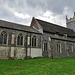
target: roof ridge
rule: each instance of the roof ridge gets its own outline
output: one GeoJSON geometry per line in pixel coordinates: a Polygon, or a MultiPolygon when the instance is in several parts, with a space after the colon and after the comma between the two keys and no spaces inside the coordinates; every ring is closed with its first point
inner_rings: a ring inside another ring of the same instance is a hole
{"type": "Polygon", "coordinates": [[[71,29],[66,27],[60,26],[61,25],[51,23],[43,20],[37,19],[35,17],[35,19],[46,23],[59,27],[71,30],[74,31],[71,29]]]}
{"type": "Polygon", "coordinates": [[[31,27],[23,24],[21,24],[13,22],[10,21],[9,23],[9,21],[1,20],[0,21],[13,24],[21,26],[31,27]]]}
{"type": "Polygon", "coordinates": [[[35,33],[39,33],[39,32],[32,28],[32,27],[20,24],[11,22],[6,21],[2,20],[0,20],[0,27],[9,28],[19,30],[29,32],[35,33]]]}
{"type": "Polygon", "coordinates": [[[55,34],[59,34],[62,35],[66,34],[70,37],[75,37],[75,32],[71,29],[57,25],[58,24],[49,23],[49,22],[38,19],[35,18],[36,22],[37,20],[39,24],[43,27],[43,31],[55,34]]]}

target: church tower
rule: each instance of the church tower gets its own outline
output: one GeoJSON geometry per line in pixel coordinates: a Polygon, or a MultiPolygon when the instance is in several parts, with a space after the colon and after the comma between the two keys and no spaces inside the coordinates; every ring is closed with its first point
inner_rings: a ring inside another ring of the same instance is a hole
{"type": "Polygon", "coordinates": [[[75,11],[74,14],[73,18],[68,19],[66,15],[66,22],[67,28],[69,28],[75,31],[75,11]]]}

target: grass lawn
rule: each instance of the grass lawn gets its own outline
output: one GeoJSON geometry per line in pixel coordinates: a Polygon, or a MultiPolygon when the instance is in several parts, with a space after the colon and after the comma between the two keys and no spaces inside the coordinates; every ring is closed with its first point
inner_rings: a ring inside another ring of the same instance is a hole
{"type": "Polygon", "coordinates": [[[39,59],[35,59],[23,60],[0,60],[0,75],[75,75],[75,58],[63,58],[55,59],[41,58],[37,58],[39,59]]]}

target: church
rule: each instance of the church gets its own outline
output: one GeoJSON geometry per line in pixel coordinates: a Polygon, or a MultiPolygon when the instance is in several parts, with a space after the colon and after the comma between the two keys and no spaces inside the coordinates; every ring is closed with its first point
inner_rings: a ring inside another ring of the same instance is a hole
{"type": "Polygon", "coordinates": [[[0,59],[23,59],[32,58],[39,57],[56,58],[73,57],[75,57],[75,12],[73,18],[68,19],[66,15],[66,23],[67,27],[63,27],[52,23],[48,22],[38,19],[37,20],[34,16],[32,19],[30,26],[27,26],[19,24],[14,23],[1,20],[0,21],[0,59]]]}

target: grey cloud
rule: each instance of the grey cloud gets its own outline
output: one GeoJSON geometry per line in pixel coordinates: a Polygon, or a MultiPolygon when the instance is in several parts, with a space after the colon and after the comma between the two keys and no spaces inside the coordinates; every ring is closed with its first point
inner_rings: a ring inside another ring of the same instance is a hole
{"type": "Polygon", "coordinates": [[[65,6],[69,7],[73,10],[71,11],[74,11],[74,8],[73,8],[75,5],[75,0],[0,0],[0,5],[6,5],[6,4],[10,7],[15,9],[16,11],[21,12],[25,12],[28,8],[29,10],[34,9],[36,12],[36,10],[39,11],[39,9],[44,11],[49,10],[50,10],[58,14],[61,14],[65,6]]]}
{"type": "Polygon", "coordinates": [[[26,0],[28,6],[29,6],[35,9],[36,8],[40,8],[44,10],[50,10],[58,14],[61,14],[62,13],[65,6],[69,7],[73,10],[71,11],[75,10],[73,8],[75,5],[75,0],[41,0],[43,1],[39,0],[32,0],[34,1],[30,0],[26,0]]]}
{"type": "Polygon", "coordinates": [[[8,21],[11,21],[16,23],[20,23],[20,24],[28,24],[30,22],[30,19],[22,19],[22,18],[19,18],[15,16],[12,11],[10,11],[10,9],[14,9],[13,11],[20,12],[20,13],[25,13],[24,8],[26,6],[24,4],[26,3],[23,0],[0,0],[0,19],[3,19],[8,21]],[[8,7],[10,7],[8,8],[8,7]],[[11,8],[9,9],[9,8],[11,8]],[[23,2],[22,2],[23,1],[23,2]],[[23,4],[22,3],[23,3],[23,4]]]}
{"type": "Polygon", "coordinates": [[[26,1],[25,3],[25,0],[0,0],[0,19],[2,19],[10,21],[17,23],[24,24],[28,24],[30,21],[30,19],[25,19],[19,18],[16,16],[15,16],[13,12],[15,11],[19,13],[24,13],[25,15],[26,11],[24,9],[26,1]],[[22,3],[22,1],[23,1],[23,2],[22,3]],[[14,11],[11,11],[12,10],[14,11]]]}
{"type": "Polygon", "coordinates": [[[24,9],[26,4],[25,0],[0,0],[0,5],[4,6],[2,5],[7,6],[11,8],[14,9],[19,12],[23,12],[24,9]]]}
{"type": "Polygon", "coordinates": [[[10,12],[12,11],[10,11],[4,7],[0,6],[1,7],[0,10],[1,10],[0,13],[0,18],[4,18],[2,17],[6,18],[11,16],[11,17],[15,16],[10,12]]]}
{"type": "MultiPolygon", "coordinates": [[[[26,13],[27,12],[28,14],[31,10],[31,14],[35,9],[35,11],[43,10],[42,11],[50,10],[54,12],[56,14],[61,14],[62,13],[65,6],[71,7],[72,11],[75,10],[73,8],[75,4],[74,5],[75,1],[75,0],[57,0],[59,1],[55,0],[0,0],[0,4],[3,5],[3,4],[6,5],[6,4],[10,7],[14,9],[19,12],[26,13]],[[33,8],[34,10],[32,10],[33,8]]],[[[35,14],[36,14],[36,13],[35,12],[35,14]]]]}
{"type": "Polygon", "coordinates": [[[53,13],[53,15],[63,15],[64,7],[69,7],[71,11],[73,11],[74,13],[75,0],[0,0],[0,19],[5,19],[10,21],[10,20],[14,22],[20,23],[24,23],[22,24],[26,23],[24,24],[30,23],[31,18],[34,16],[34,17],[41,16],[40,11],[44,12],[43,13],[47,11],[48,10],[52,11],[53,13]],[[14,15],[12,11],[10,11],[10,9],[14,9],[12,10],[15,11],[19,13],[26,14],[30,15],[30,18],[29,19],[25,19],[19,18],[18,17],[14,15]],[[10,8],[5,8],[8,7],[10,8]]]}

